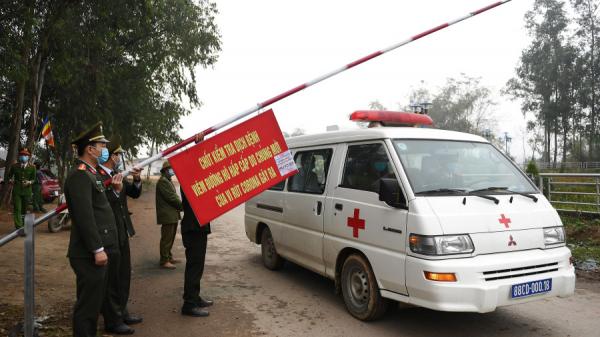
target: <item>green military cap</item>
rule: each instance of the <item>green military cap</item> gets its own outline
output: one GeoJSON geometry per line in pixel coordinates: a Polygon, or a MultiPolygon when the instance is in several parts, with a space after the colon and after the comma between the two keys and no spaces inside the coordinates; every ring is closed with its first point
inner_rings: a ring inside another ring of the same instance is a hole
{"type": "Polygon", "coordinates": [[[165,160],[162,165],[161,171],[163,171],[167,169],[167,168],[171,168],[171,165],[168,160],[165,160]]]}
{"type": "Polygon", "coordinates": [[[115,154],[122,154],[127,152],[121,147],[120,143],[116,142],[111,142],[107,147],[108,150],[110,155],[115,154]]]}
{"type": "Polygon", "coordinates": [[[102,122],[95,123],[95,125],[79,134],[71,143],[71,144],[79,146],[77,147],[88,145],[88,144],[97,142],[110,143],[103,134],[102,126],[102,122]]]}

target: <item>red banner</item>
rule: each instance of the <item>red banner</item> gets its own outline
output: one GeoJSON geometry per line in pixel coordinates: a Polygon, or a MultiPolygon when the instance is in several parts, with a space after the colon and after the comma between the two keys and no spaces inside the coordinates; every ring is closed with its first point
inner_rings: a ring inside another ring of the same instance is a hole
{"type": "Polygon", "coordinates": [[[205,224],[290,176],[298,172],[273,112],[269,110],[198,144],[168,159],[199,222],[205,224]]]}

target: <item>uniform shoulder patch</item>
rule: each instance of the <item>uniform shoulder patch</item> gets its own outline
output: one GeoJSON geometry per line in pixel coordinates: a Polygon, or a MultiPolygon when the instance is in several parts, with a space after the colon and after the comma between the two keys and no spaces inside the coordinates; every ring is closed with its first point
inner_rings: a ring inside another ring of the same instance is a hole
{"type": "Polygon", "coordinates": [[[82,163],[83,164],[81,164],[78,166],[78,170],[81,170],[85,171],[86,169],[86,165],[82,163]]]}

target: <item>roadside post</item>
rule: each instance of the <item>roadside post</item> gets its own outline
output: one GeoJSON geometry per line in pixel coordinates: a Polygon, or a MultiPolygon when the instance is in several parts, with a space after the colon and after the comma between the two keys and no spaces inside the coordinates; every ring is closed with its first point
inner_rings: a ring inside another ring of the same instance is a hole
{"type": "Polygon", "coordinates": [[[34,234],[35,236],[34,219],[34,215],[30,213],[25,215],[25,233],[24,248],[25,252],[24,265],[25,282],[24,287],[24,297],[25,301],[24,306],[24,337],[34,337],[34,321],[35,301],[34,286],[35,258],[34,260],[35,247],[34,234]]]}

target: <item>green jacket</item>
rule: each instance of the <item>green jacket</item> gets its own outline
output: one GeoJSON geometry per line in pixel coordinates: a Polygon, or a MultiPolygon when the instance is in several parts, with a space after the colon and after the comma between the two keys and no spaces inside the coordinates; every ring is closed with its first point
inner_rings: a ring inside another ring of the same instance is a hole
{"type": "Polygon", "coordinates": [[[158,182],[156,188],[156,204],[157,224],[170,224],[177,223],[181,218],[180,213],[183,209],[182,202],[180,198],[177,194],[173,184],[170,179],[163,172],[158,182]]]}
{"type": "Polygon", "coordinates": [[[36,179],[36,170],[35,166],[28,164],[24,167],[20,163],[16,163],[11,166],[9,170],[9,174],[8,179],[14,179],[13,195],[32,195],[32,185],[36,179]],[[27,187],[26,181],[32,181],[27,187]]]}
{"type": "Polygon", "coordinates": [[[76,167],[68,174],[64,187],[66,200],[72,222],[68,252],[68,258],[92,258],[95,251],[102,247],[108,252],[113,251],[118,251],[118,242],[117,229],[114,215],[106,196],[104,187],[96,169],[78,160],[76,167]]]}

